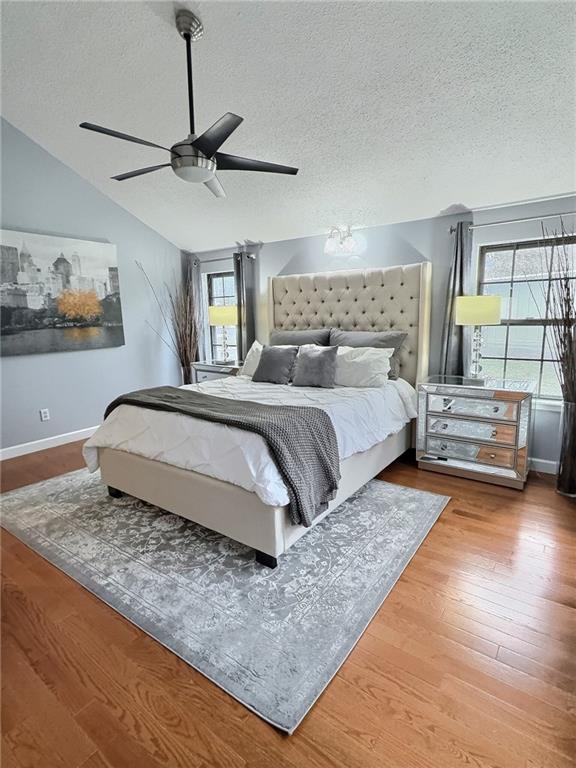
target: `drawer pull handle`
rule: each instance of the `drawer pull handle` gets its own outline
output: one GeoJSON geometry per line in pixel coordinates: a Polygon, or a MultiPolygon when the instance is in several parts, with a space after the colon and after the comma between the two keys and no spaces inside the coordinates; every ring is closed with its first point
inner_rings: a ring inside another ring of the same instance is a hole
{"type": "Polygon", "coordinates": [[[497,428],[494,428],[492,431],[491,436],[492,438],[496,438],[497,436],[497,428]]]}
{"type": "Polygon", "coordinates": [[[440,448],[443,451],[447,450],[448,447],[446,443],[441,443],[440,448]]]}
{"type": "Polygon", "coordinates": [[[500,409],[500,407],[496,405],[497,406],[493,406],[493,413],[498,413],[500,409]]]}
{"type": "Polygon", "coordinates": [[[447,411],[451,410],[453,402],[452,398],[444,397],[443,400],[443,411],[447,411]]]}
{"type": "Polygon", "coordinates": [[[495,459],[496,458],[496,454],[492,453],[490,455],[489,453],[489,457],[492,459],[495,459]]]}

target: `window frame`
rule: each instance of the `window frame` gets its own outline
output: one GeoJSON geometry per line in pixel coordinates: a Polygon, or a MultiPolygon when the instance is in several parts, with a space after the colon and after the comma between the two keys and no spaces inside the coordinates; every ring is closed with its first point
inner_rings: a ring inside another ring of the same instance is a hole
{"type": "MultiPolygon", "coordinates": [[[[212,283],[215,279],[222,278],[223,280],[230,277],[234,280],[235,274],[233,270],[218,270],[220,271],[206,273],[206,292],[207,306],[221,306],[217,304],[213,304],[213,299],[222,299],[225,306],[232,304],[237,304],[237,295],[235,281],[234,284],[234,294],[225,294],[225,288],[223,288],[223,296],[214,296],[213,287],[212,283]],[[232,301],[227,301],[227,299],[232,299],[232,301]]],[[[210,360],[215,361],[223,361],[223,345],[217,343],[216,332],[218,327],[208,325],[208,339],[210,355],[210,360]]],[[[230,359],[237,359],[237,341],[233,344],[229,344],[227,348],[236,350],[230,359]]],[[[232,328],[236,326],[227,326],[227,328],[232,328]]]]}
{"type": "Polygon", "coordinates": [[[506,327],[504,356],[482,355],[483,360],[503,361],[502,379],[507,377],[507,364],[514,361],[539,363],[539,372],[534,396],[538,399],[559,402],[563,399],[561,395],[541,394],[544,363],[551,363],[557,368],[559,360],[546,354],[547,342],[547,329],[554,324],[556,318],[549,317],[551,282],[563,278],[550,275],[540,277],[517,279],[515,274],[516,256],[518,251],[553,247],[566,244],[576,245],[576,235],[565,237],[547,237],[536,240],[521,240],[504,243],[484,244],[479,247],[477,289],[478,295],[484,295],[483,290],[485,286],[502,285],[510,287],[508,298],[511,314],[512,310],[513,289],[515,284],[543,283],[547,282],[545,298],[544,317],[536,318],[510,318],[502,319],[500,325],[506,327]],[[539,357],[530,358],[512,357],[508,355],[511,327],[535,327],[543,329],[542,340],[539,357]],[[511,275],[507,278],[485,280],[485,270],[486,254],[500,251],[512,251],[511,275]]]}

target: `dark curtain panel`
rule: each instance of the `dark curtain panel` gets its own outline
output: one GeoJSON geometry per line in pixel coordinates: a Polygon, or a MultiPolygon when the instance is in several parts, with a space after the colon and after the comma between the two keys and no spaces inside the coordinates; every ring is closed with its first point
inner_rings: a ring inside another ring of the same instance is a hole
{"type": "Polygon", "coordinates": [[[239,360],[243,361],[255,338],[255,313],[256,291],[256,254],[240,251],[233,254],[235,279],[238,305],[238,334],[237,347],[239,360]]]}
{"type": "Polygon", "coordinates": [[[202,290],[200,260],[192,253],[181,251],[182,263],[182,277],[184,284],[189,286],[192,290],[196,312],[198,346],[196,358],[197,361],[206,360],[206,356],[204,326],[204,304],[202,290]]]}
{"type": "Polygon", "coordinates": [[[456,297],[476,293],[472,289],[473,272],[472,267],[472,247],[470,227],[470,221],[457,223],[454,234],[454,250],[447,290],[445,316],[443,329],[440,368],[440,373],[446,375],[465,375],[469,372],[470,354],[471,329],[454,325],[454,306],[456,297]]]}

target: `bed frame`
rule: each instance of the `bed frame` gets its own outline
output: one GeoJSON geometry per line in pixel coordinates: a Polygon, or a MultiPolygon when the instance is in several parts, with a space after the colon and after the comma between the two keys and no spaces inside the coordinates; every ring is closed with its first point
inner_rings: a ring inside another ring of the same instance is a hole
{"type": "MultiPolygon", "coordinates": [[[[270,329],[297,330],[334,327],[346,330],[400,330],[409,333],[400,355],[400,376],[415,385],[428,373],[431,267],[427,261],[418,264],[376,269],[270,277],[268,294],[270,329]]],[[[101,448],[99,454],[101,476],[112,496],[126,493],[198,523],[255,549],[257,561],[272,568],[277,565],[277,558],[310,529],[290,522],[288,508],[265,505],[256,494],[234,485],[211,477],[115,449],[101,448]]],[[[314,525],[321,521],[351,495],[408,449],[412,441],[412,425],[408,424],[399,432],[364,452],[356,454],[341,462],[341,479],[337,495],[325,512],[315,519],[314,525]]]]}

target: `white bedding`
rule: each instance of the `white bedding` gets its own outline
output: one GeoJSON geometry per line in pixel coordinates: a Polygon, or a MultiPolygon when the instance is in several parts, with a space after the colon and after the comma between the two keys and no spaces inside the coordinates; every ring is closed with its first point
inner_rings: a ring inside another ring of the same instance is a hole
{"type": "MultiPolygon", "coordinates": [[[[91,472],[98,468],[98,447],[106,447],[128,452],[204,474],[239,486],[258,495],[264,504],[284,507],[289,501],[287,491],[263,438],[256,434],[174,413],[161,412],[124,404],[113,411],[84,446],[84,457],[91,472]]],[[[370,448],[398,431],[416,415],[416,392],[406,380],[390,381],[380,388],[363,388],[341,387],[326,389],[257,383],[244,376],[223,378],[185,387],[217,396],[259,402],[267,404],[306,405],[322,408],[330,417],[335,428],[341,460],[370,448]]]]}

